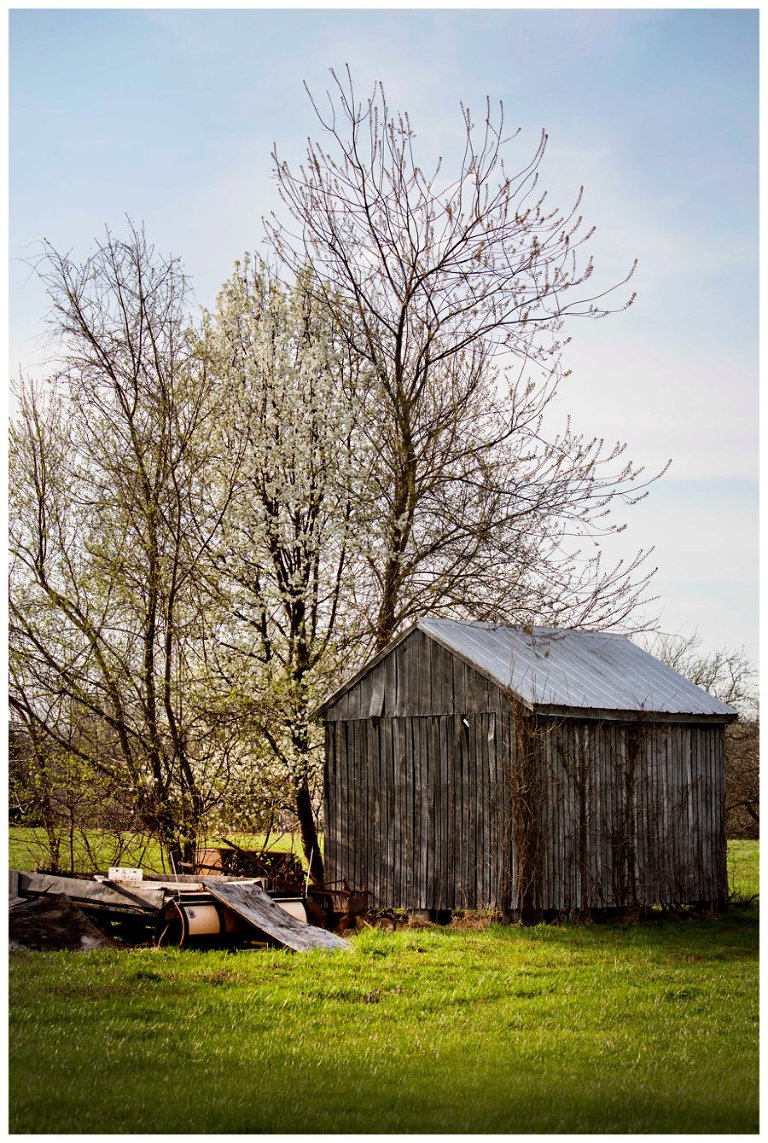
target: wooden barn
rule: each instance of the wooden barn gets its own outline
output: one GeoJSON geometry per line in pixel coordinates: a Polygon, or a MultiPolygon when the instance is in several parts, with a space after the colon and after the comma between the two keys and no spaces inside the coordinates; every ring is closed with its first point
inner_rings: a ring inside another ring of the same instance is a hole
{"type": "Polygon", "coordinates": [[[619,634],[549,629],[527,631],[487,624],[427,618],[412,626],[320,707],[326,734],[325,793],[326,879],[369,891],[372,905],[438,913],[459,908],[488,909],[526,918],[667,904],[721,902],[727,895],[724,823],[724,728],[736,713],[619,634]]]}

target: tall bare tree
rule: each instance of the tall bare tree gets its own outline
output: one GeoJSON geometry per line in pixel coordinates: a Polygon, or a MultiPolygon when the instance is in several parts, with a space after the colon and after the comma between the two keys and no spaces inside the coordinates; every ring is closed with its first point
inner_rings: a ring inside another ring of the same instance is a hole
{"type": "Polygon", "coordinates": [[[11,481],[11,707],[19,718],[130,794],[142,826],[157,836],[174,862],[191,860],[202,817],[220,795],[232,746],[221,726],[209,719],[204,635],[208,621],[198,573],[232,490],[223,482],[213,496],[205,475],[219,409],[196,355],[186,316],[186,279],[177,261],[159,258],[134,227],[124,242],[109,234],[82,265],[47,246],[41,270],[53,303],[53,323],[61,343],[59,370],[48,386],[21,385],[18,418],[11,431],[10,465],[11,481]]]}
{"type": "MultiPolygon", "coordinates": [[[[596,537],[623,526],[608,516],[612,507],[643,495],[639,468],[623,460],[623,445],[610,446],[567,429],[547,438],[543,420],[562,376],[562,332],[567,318],[608,314],[607,296],[630,280],[634,266],[616,288],[592,290],[593,264],[584,249],[591,235],[580,215],[581,191],[571,211],[551,209],[538,185],[546,135],[515,174],[506,173],[503,113],[487,107],[479,128],[463,108],[463,155],[455,177],[444,176],[441,162],[427,175],[417,161],[409,116],[391,112],[380,84],[369,99],[358,102],[348,70],[344,81],[335,76],[326,111],[312,101],[327,144],[309,141],[306,162],[295,172],[274,151],[276,178],[294,224],[272,220],[267,229],[276,252],[290,273],[313,264],[312,291],[365,369],[367,389],[360,394],[372,451],[378,457],[377,494],[367,514],[368,558],[373,585],[368,614],[376,646],[384,646],[404,620],[428,609],[455,610],[527,622],[533,619],[608,625],[626,621],[648,583],[641,553],[629,564],[603,568],[598,557],[585,560],[571,536],[596,537]]],[[[625,295],[616,308],[630,305],[633,295],[625,295]]]]}

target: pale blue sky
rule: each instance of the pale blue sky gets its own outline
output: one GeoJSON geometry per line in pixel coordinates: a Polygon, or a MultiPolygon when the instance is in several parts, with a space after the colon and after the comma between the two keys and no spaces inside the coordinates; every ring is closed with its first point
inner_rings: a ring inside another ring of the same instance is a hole
{"type": "Polygon", "coordinates": [[[425,153],[450,155],[460,142],[459,100],[480,110],[486,94],[504,102],[508,125],[524,131],[509,153],[525,162],[543,126],[551,136],[542,179],[563,206],[585,183],[584,215],[599,228],[593,244],[599,281],[611,282],[638,256],[638,302],[625,314],[573,327],[566,362],[574,371],[559,404],[586,433],[627,440],[629,455],[653,467],[671,455],[674,467],[642,506],[627,514],[628,531],[614,550],[654,545],[662,626],[673,633],[699,631],[708,647],[723,642],[757,655],[757,213],[758,10],[224,10],[27,10],[10,13],[10,138],[11,370],[43,368],[46,354],[39,339],[46,303],[27,265],[42,237],[83,256],[105,224],[118,231],[126,215],[143,222],[157,247],[182,256],[201,303],[210,306],[235,257],[262,244],[261,216],[277,205],[269,155],[274,140],[285,158],[299,159],[307,135],[317,133],[301,81],[319,95],[327,88],[328,69],[349,63],[361,95],[381,78],[393,107],[407,109],[425,153]]]}

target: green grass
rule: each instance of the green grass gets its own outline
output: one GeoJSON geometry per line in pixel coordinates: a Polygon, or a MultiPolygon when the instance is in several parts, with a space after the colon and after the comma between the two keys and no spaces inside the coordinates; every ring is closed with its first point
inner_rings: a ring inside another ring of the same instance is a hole
{"type": "MultiPolygon", "coordinates": [[[[73,849],[74,862],[70,863],[67,841],[62,842],[61,856],[66,870],[71,864],[77,872],[104,872],[111,865],[119,864],[123,866],[139,865],[149,871],[167,871],[160,848],[156,840],[138,835],[132,839],[125,852],[119,852],[113,836],[104,831],[89,830],[86,838],[81,834],[75,835],[73,849]]],[[[25,826],[12,826],[9,830],[9,867],[13,869],[30,870],[49,867],[50,860],[45,829],[25,826]]],[[[263,835],[227,834],[228,839],[243,848],[259,850],[267,839],[270,849],[293,850],[303,860],[299,838],[289,834],[272,834],[268,839],[263,835]]],[[[201,844],[200,848],[220,846],[225,844],[222,839],[213,837],[201,844]]]]}
{"type": "Polygon", "coordinates": [[[759,889],[759,843],[754,841],[740,840],[728,841],[728,882],[731,893],[742,898],[750,898],[758,895],[759,889]]]}
{"type": "MultiPolygon", "coordinates": [[[[296,1133],[748,1133],[757,1131],[758,926],[756,906],[715,917],[630,925],[493,926],[483,931],[416,929],[389,934],[371,929],[353,938],[349,954],[152,950],[88,953],[14,954],[11,959],[11,1132],[296,1133]]],[[[736,850],[739,885],[756,883],[757,843],[736,850]]]]}

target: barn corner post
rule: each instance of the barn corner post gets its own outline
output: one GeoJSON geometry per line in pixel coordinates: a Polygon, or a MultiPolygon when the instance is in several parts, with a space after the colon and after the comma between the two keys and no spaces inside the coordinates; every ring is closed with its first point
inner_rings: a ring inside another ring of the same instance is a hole
{"type": "Polygon", "coordinates": [[[728,882],[727,858],[725,765],[725,738],[726,726],[721,725],[716,741],[715,758],[715,780],[716,784],[714,801],[715,821],[715,852],[714,856],[715,892],[713,907],[718,911],[724,911],[728,906],[730,899],[730,892],[728,882]]]}

